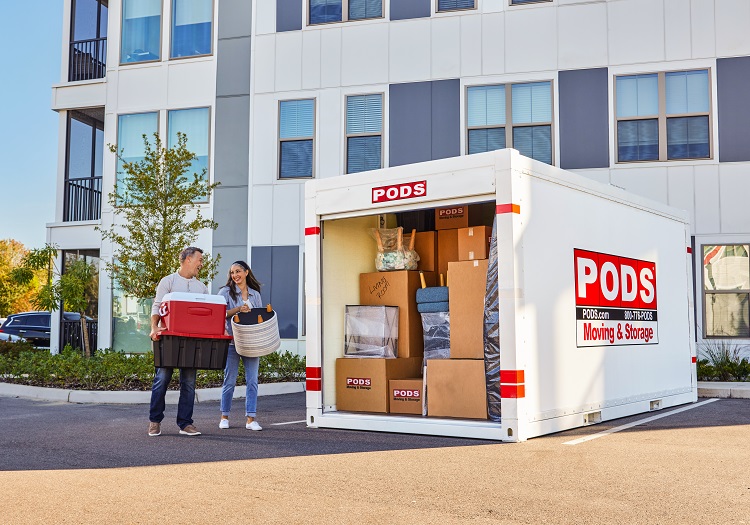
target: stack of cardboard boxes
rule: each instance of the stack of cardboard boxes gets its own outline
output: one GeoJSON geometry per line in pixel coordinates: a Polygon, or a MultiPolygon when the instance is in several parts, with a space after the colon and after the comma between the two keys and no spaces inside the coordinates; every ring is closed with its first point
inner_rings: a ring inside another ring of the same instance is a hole
{"type": "Polygon", "coordinates": [[[491,228],[484,226],[468,226],[481,221],[481,211],[477,205],[435,209],[435,231],[416,232],[415,249],[420,257],[418,271],[373,272],[360,274],[360,305],[397,306],[399,310],[397,358],[341,358],[336,361],[336,402],[338,410],[409,414],[424,414],[423,353],[424,344],[421,317],[417,310],[416,291],[421,286],[420,270],[427,286],[436,286],[440,273],[448,278],[450,319],[450,359],[430,359],[426,360],[427,416],[485,419],[487,417],[483,341],[484,298],[491,228]]]}

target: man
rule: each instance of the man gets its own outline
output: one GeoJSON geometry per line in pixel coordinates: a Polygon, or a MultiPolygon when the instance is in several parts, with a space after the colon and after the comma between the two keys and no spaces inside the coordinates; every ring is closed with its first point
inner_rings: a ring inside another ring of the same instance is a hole
{"type": "MultiPolygon", "coordinates": [[[[187,247],[180,254],[180,267],[178,271],[161,279],[156,289],[156,294],[152,309],[150,338],[154,341],[158,341],[160,332],[164,329],[159,327],[160,316],[159,308],[165,294],[172,292],[187,292],[209,294],[207,285],[195,279],[203,265],[203,250],[196,247],[187,247]]],[[[193,424],[192,416],[194,407],[196,376],[196,369],[186,369],[180,368],[180,393],[177,412],[177,423],[180,429],[179,434],[190,436],[196,436],[201,434],[193,424]]],[[[164,418],[165,400],[167,389],[172,377],[174,369],[169,367],[156,368],[152,389],[150,408],[148,435],[153,437],[161,435],[161,422],[164,418]]]]}

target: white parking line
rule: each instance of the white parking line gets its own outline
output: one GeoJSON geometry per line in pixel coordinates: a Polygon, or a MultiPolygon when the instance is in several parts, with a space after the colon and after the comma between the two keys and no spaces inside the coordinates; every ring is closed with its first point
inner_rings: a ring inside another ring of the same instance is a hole
{"type": "Polygon", "coordinates": [[[306,420],[298,420],[300,421],[283,422],[279,423],[275,423],[271,424],[272,426],[287,425],[293,424],[306,423],[306,420]]]}
{"type": "Polygon", "coordinates": [[[565,445],[575,445],[596,439],[617,432],[624,430],[646,423],[689,410],[699,407],[706,404],[720,400],[715,398],[684,407],[665,413],[653,416],[640,420],[616,427],[588,436],[562,443],[565,445]]]}

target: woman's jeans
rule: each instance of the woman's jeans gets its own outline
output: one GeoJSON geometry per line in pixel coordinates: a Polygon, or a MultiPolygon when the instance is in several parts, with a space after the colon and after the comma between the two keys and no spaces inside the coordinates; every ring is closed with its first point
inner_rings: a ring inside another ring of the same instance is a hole
{"type": "MultiPolygon", "coordinates": [[[[193,424],[192,416],[194,407],[196,378],[197,369],[180,369],[180,393],[177,412],[177,423],[180,429],[193,424]]],[[[155,374],[152,386],[152,392],[150,406],[149,421],[160,423],[164,417],[166,393],[173,374],[174,368],[155,368],[155,374]]]]}
{"type": "Polygon", "coordinates": [[[239,362],[240,357],[242,358],[245,370],[246,386],[246,397],[245,406],[246,416],[255,418],[256,414],[258,383],[259,357],[249,357],[241,356],[237,353],[233,344],[229,344],[228,355],[224,373],[224,379],[222,388],[221,407],[221,412],[223,416],[228,416],[230,412],[238,374],[239,362]]]}

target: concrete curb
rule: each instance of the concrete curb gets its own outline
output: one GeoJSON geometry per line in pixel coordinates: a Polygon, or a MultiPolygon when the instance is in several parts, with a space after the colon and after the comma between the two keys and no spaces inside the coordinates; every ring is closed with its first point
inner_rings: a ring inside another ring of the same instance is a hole
{"type": "Polygon", "coordinates": [[[727,398],[750,399],[750,382],[724,382],[698,381],[698,397],[717,398],[727,398]]]}
{"type": "MultiPolygon", "coordinates": [[[[149,404],[151,395],[151,391],[98,391],[70,390],[30,386],[0,382],[0,397],[9,397],[48,401],[52,401],[85,404],[149,404]]],[[[286,383],[270,383],[260,384],[258,388],[258,396],[265,396],[303,392],[305,388],[305,382],[288,382],[286,383]]],[[[196,390],[196,402],[200,403],[221,400],[221,387],[196,390]]],[[[166,404],[178,404],[179,391],[167,391],[166,404]]],[[[245,385],[238,385],[235,389],[233,399],[245,397],[245,385]]]]}

